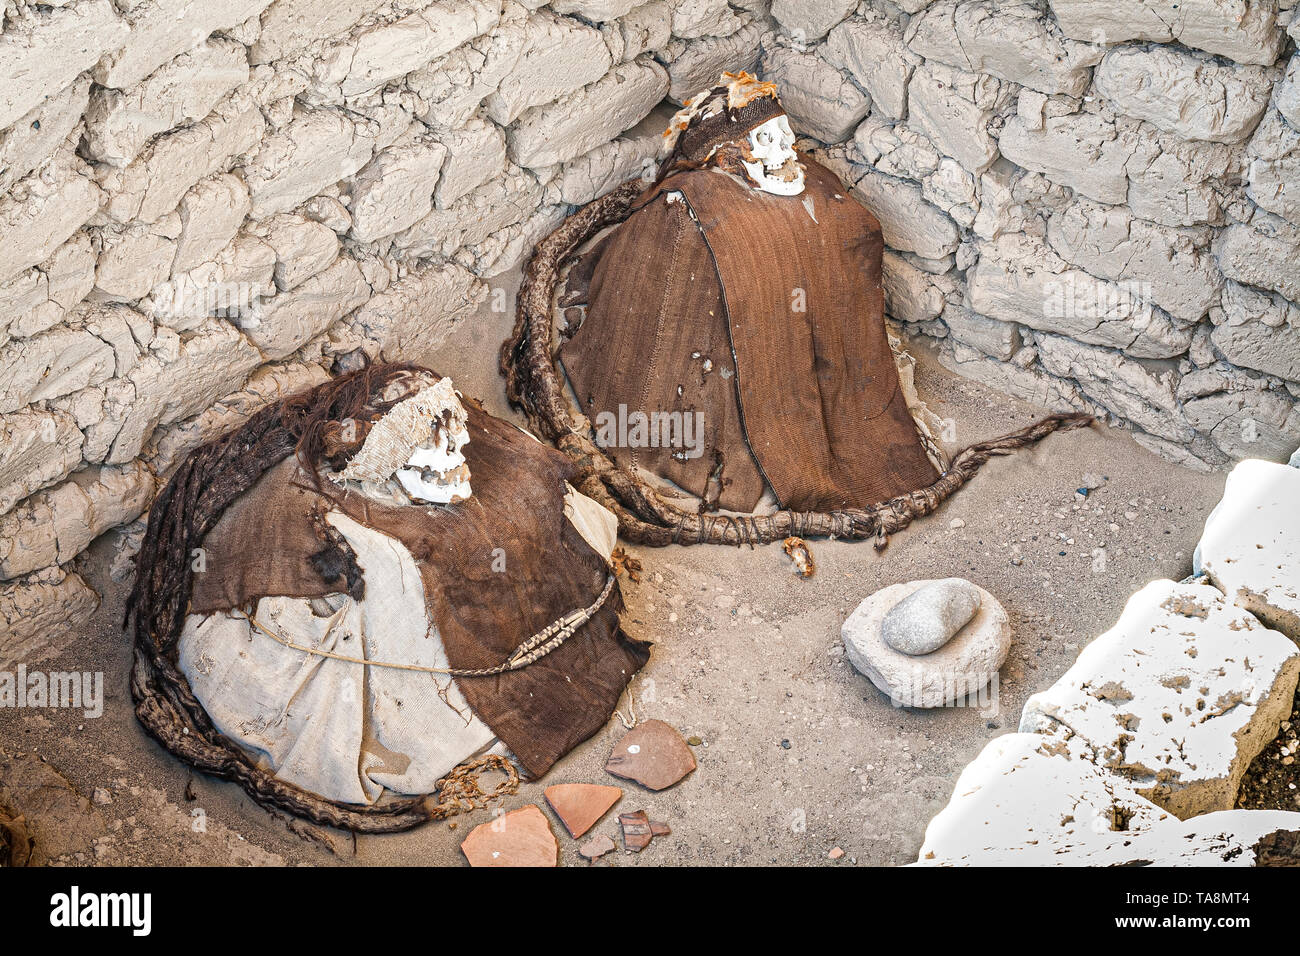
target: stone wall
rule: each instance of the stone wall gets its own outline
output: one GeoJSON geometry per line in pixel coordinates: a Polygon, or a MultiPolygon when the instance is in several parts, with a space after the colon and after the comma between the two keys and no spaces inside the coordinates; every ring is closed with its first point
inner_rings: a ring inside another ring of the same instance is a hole
{"type": "Polygon", "coordinates": [[[1300,59],[1295,54],[1295,0],[1186,0],[1162,4],[1134,0],[922,0],[772,0],[778,35],[763,49],[762,71],[777,82],[796,127],[826,143],[825,158],[880,217],[886,238],[886,296],[890,313],[911,331],[942,339],[942,362],[955,371],[1044,406],[1089,410],[1131,429],[1138,442],[1166,457],[1204,470],[1250,456],[1283,461],[1300,441],[1300,282],[1300,59]]]}
{"type": "Polygon", "coordinates": [[[0,45],[0,667],[53,652],[98,603],[72,563],[100,534],[139,538],[139,518],[182,454],[277,398],[373,355],[416,356],[434,347],[569,210],[648,167],[671,109],[726,69],[755,68],[778,83],[797,128],[877,213],[885,229],[887,298],[892,316],[914,333],[939,337],[949,367],[1046,406],[1088,409],[1123,423],[1150,449],[1203,469],[1249,455],[1279,459],[1300,440],[1300,279],[1300,71],[1287,30],[1295,0],[1184,0],[1170,16],[1139,0],[899,0],[552,0],[5,0],[0,45]]]}
{"type": "Polygon", "coordinates": [[[0,669],[54,653],[99,602],[71,563],[95,538],[116,528],[127,544],[141,532],[139,518],[182,454],[284,394],[323,380],[362,354],[414,357],[436,346],[487,293],[491,279],[510,268],[571,209],[641,171],[656,152],[671,106],[727,68],[756,68],[766,14],[721,0],[137,0],[6,0],[0,37],[0,669]]]}

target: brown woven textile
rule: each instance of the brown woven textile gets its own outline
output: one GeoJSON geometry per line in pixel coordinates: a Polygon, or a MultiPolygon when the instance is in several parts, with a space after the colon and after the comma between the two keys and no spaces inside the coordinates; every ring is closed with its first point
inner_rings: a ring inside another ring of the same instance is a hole
{"type": "Polygon", "coordinates": [[[577,333],[561,350],[562,360],[583,412],[595,422],[601,411],[617,415],[620,402],[631,412],[703,413],[703,455],[691,458],[674,456],[672,448],[607,448],[613,458],[626,467],[643,467],[702,497],[720,455],[722,489],[720,504],[730,510],[750,510],[763,493],[764,481],[744,441],[735,395],[734,366],[725,321],[725,305],[706,244],[683,202],[667,202],[660,198],[644,207],[610,236],[593,273],[588,315],[577,333]],[[704,361],[712,362],[712,371],[704,373],[704,361]]]}
{"type": "MultiPolygon", "coordinates": [[[[713,116],[705,118],[682,132],[679,147],[680,154],[689,160],[702,161],[718,146],[743,140],[754,128],[786,113],[775,96],[758,96],[742,107],[736,110],[727,109],[713,116]]],[[[726,94],[726,87],[717,87],[714,91],[724,98],[726,94]]]]}
{"type": "Polygon", "coordinates": [[[695,170],[671,176],[638,202],[643,207],[614,232],[594,272],[587,320],[561,351],[564,366],[587,417],[619,409],[704,412],[706,454],[683,462],[666,449],[609,449],[622,465],[642,465],[703,497],[708,476],[720,456],[723,488],[719,503],[728,510],[753,511],[767,480],[784,508],[824,511],[867,506],[933,483],[938,476],[926,455],[903,397],[885,330],[881,267],[883,243],[877,219],[847,194],[833,173],[805,157],[807,186],[800,196],[782,197],[755,190],[716,170],[695,170]],[[680,191],[688,202],[668,202],[668,191],[680,191]],[[713,363],[712,372],[701,371],[705,357],[713,363]]]}
{"type": "Polygon", "coordinates": [[[33,853],[34,841],[26,826],[23,818],[0,804],[0,868],[9,867],[23,867],[29,865],[33,853]]]}
{"type": "MultiPolygon", "coordinates": [[[[563,516],[564,482],[574,467],[560,454],[466,400],[471,440],[463,450],[472,473],[473,496],[465,503],[443,507],[384,507],[355,492],[321,496],[296,458],[288,458],[267,472],[249,492],[232,504],[203,540],[207,570],[195,576],[190,609],[199,614],[239,607],[266,596],[318,597],[341,589],[337,581],[325,581],[310,558],[323,547],[311,516],[336,507],[356,520],[401,540],[419,565],[430,611],[442,637],[452,669],[470,669],[497,665],[530,636],[567,612],[589,605],[608,580],[606,564],[563,516]]],[[[475,713],[504,741],[530,776],[542,776],[558,758],[605,725],[628,681],[648,658],[648,645],[630,639],[618,625],[621,596],[616,591],[595,616],[557,649],[523,669],[491,677],[457,678],[457,683],[475,713]]]]}
{"type": "Polygon", "coordinates": [[[1053,432],[1085,427],[1093,420],[1085,413],[1055,414],[1003,436],[970,445],[953,455],[946,470],[932,484],[866,507],[828,512],[801,512],[785,509],[766,514],[717,515],[683,508],[664,497],[640,477],[615,463],[606,450],[591,441],[589,419],[575,414],[555,365],[553,304],[563,264],[604,229],[622,224],[635,211],[634,202],[646,192],[642,179],[629,180],[577,211],[538,244],[526,267],[518,298],[515,328],[502,345],[498,358],[510,402],[527,414],[530,424],[580,466],[575,485],[615,513],[623,539],[652,546],[701,543],[740,545],[772,542],[794,535],[802,538],[828,536],[852,540],[873,539],[877,550],[917,518],[933,513],[975,475],[987,460],[1032,445],[1053,432]]]}

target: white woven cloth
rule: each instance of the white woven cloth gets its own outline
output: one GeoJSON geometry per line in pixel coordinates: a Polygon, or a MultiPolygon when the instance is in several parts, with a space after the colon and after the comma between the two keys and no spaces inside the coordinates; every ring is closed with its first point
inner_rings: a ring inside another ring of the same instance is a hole
{"type": "MultiPolygon", "coordinates": [[[[494,745],[495,735],[471,711],[451,677],[333,660],[286,647],[256,630],[243,615],[224,613],[189,616],[179,642],[179,666],[217,728],[277,777],[326,798],[356,804],[375,803],[386,788],[404,794],[428,793],[454,766],[494,745]]],[[[439,632],[429,619],[421,576],[409,551],[399,541],[333,511],[326,518],[349,542],[366,577],[365,599],[357,603],[342,593],[321,601],[279,597],[261,599],[254,613],[259,622],[295,644],[368,660],[442,668],[449,667],[439,632]]],[[[565,500],[565,514],[591,546],[608,559],[616,540],[617,520],[605,507],[569,488],[565,500]]]]}

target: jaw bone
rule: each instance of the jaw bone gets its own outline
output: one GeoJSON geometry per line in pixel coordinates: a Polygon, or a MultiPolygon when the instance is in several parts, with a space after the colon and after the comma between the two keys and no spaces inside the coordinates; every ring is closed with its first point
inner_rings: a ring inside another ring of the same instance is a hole
{"type": "Polygon", "coordinates": [[[470,470],[460,449],[468,442],[468,433],[462,428],[456,433],[447,428],[436,446],[415,448],[406,464],[395,472],[395,476],[409,495],[414,499],[435,504],[450,504],[468,499],[472,493],[470,482],[470,470]]]}

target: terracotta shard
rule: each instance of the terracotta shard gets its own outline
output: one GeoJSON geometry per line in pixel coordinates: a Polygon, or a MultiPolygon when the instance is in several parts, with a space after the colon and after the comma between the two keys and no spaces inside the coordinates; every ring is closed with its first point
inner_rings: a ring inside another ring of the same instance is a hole
{"type": "Polygon", "coordinates": [[[651,834],[654,837],[666,836],[671,834],[671,830],[667,822],[659,821],[650,821],[651,834]]]}
{"type": "Polygon", "coordinates": [[[678,732],[664,721],[650,720],[639,724],[616,745],[606,764],[606,771],[618,777],[633,780],[652,790],[662,790],[674,785],[697,768],[696,761],[689,747],[678,732]]]}
{"type": "Polygon", "coordinates": [[[639,852],[649,845],[653,837],[652,828],[646,811],[638,811],[619,815],[619,820],[622,830],[624,848],[634,852],[639,852]]]}
{"type": "Polygon", "coordinates": [[[545,816],[537,805],[529,805],[476,827],[460,846],[472,867],[553,867],[557,865],[558,845],[545,816]]]}
{"type": "Polygon", "coordinates": [[[600,834],[583,844],[579,849],[579,854],[589,860],[594,860],[616,849],[616,844],[608,835],[600,834]]]}
{"type": "Polygon", "coordinates": [[[573,838],[579,838],[592,828],[608,810],[619,800],[623,793],[620,787],[577,783],[553,785],[545,789],[545,798],[573,838]]]}

